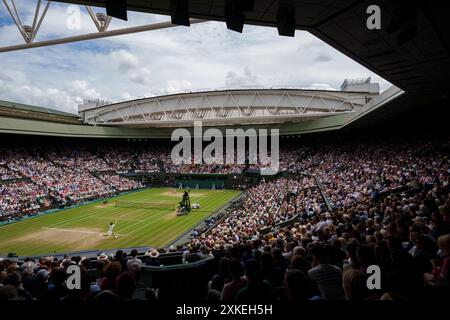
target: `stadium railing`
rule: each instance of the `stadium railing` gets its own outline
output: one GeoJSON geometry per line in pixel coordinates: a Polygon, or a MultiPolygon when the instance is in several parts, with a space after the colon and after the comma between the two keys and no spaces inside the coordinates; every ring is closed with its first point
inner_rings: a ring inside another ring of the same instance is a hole
{"type": "Polygon", "coordinates": [[[317,186],[326,205],[328,209],[328,210],[332,211],[333,209],[333,207],[331,205],[327,195],[326,195],[321,186],[320,182],[316,176],[313,176],[314,179],[317,186]]]}
{"type": "Polygon", "coordinates": [[[160,290],[158,296],[161,301],[167,300],[172,301],[198,301],[207,296],[208,284],[214,273],[215,267],[215,257],[208,257],[201,260],[189,263],[166,266],[142,266],[141,282],[146,286],[160,290]]]}

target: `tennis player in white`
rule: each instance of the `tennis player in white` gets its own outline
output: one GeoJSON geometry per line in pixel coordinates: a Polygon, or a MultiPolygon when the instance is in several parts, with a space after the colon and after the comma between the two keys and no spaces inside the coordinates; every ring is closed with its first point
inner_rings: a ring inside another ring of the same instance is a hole
{"type": "Polygon", "coordinates": [[[117,222],[117,218],[116,220],[113,224],[113,222],[110,223],[107,235],[110,236],[114,236],[115,239],[119,238],[118,237],[113,231],[114,228],[117,222]]]}

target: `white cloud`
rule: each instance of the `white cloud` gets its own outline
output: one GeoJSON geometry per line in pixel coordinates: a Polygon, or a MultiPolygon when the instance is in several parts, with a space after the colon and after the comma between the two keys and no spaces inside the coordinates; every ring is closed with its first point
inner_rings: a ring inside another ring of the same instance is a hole
{"type": "Polygon", "coordinates": [[[89,84],[84,80],[76,80],[69,84],[68,91],[73,96],[80,97],[84,97],[87,99],[94,99],[99,98],[102,96],[93,88],[89,87],[89,84]]]}
{"type": "Polygon", "coordinates": [[[134,54],[129,51],[124,49],[120,49],[109,54],[109,60],[111,65],[116,67],[117,69],[123,77],[127,77],[131,81],[138,84],[145,85],[150,84],[152,72],[150,67],[143,65],[138,57],[134,54]]]}
{"type": "Polygon", "coordinates": [[[70,112],[75,112],[75,106],[78,100],[69,96],[66,92],[53,88],[41,88],[27,85],[15,86],[0,81],[0,93],[2,97],[9,98],[15,98],[13,100],[20,103],[35,105],[50,106],[59,106],[59,109],[70,112]]]}
{"type": "Polygon", "coordinates": [[[139,64],[139,60],[135,55],[128,51],[122,49],[122,50],[115,51],[110,54],[111,61],[110,59],[110,61],[112,65],[116,65],[119,71],[122,72],[127,72],[131,70],[139,67],[140,63],[139,64]]]}
{"type": "Polygon", "coordinates": [[[152,72],[148,67],[144,67],[130,73],[130,80],[136,83],[144,85],[150,84],[152,79],[151,76],[152,72]]]}
{"type": "Polygon", "coordinates": [[[225,86],[228,87],[236,87],[236,88],[244,86],[254,86],[258,85],[258,80],[256,76],[252,74],[251,70],[247,67],[243,68],[243,73],[244,74],[240,75],[233,71],[229,71],[226,76],[225,82],[225,86]]]}
{"type": "Polygon", "coordinates": [[[44,88],[40,86],[27,84],[25,85],[18,85],[13,81],[5,81],[0,79],[0,96],[4,99],[26,104],[43,106],[44,107],[52,107],[55,109],[72,113],[77,113],[77,105],[82,103],[84,99],[90,99],[101,98],[101,96],[94,88],[90,88],[87,82],[83,80],[77,80],[68,84],[61,89],[57,88],[49,87],[44,88]]]}
{"type": "Polygon", "coordinates": [[[328,84],[322,83],[315,83],[309,86],[304,88],[304,89],[311,90],[321,90],[336,91],[336,89],[328,84]]]}
{"type": "Polygon", "coordinates": [[[324,53],[318,53],[314,61],[319,62],[327,62],[332,61],[332,57],[328,54],[324,53]]]}
{"type": "Polygon", "coordinates": [[[164,88],[161,89],[161,92],[170,92],[183,91],[192,89],[192,83],[186,80],[170,80],[166,81],[164,88]]]}
{"type": "Polygon", "coordinates": [[[132,98],[132,95],[130,93],[126,92],[124,92],[123,94],[122,92],[121,99],[126,100],[128,100],[132,98]]]}

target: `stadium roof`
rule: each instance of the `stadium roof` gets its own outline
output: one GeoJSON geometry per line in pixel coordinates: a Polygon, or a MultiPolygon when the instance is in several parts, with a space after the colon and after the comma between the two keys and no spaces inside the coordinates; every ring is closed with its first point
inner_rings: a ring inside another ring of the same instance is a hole
{"type": "Polygon", "coordinates": [[[0,100],[0,117],[8,117],[26,119],[30,119],[46,121],[64,123],[80,124],[80,121],[78,115],[73,114],[47,108],[16,103],[0,100]]]}
{"type": "MultiPolygon", "coordinates": [[[[72,124],[65,122],[52,122],[20,117],[14,118],[4,117],[0,115],[0,133],[24,134],[73,137],[106,138],[167,138],[171,136],[172,131],[171,127],[146,126],[142,128],[138,126],[131,127],[96,125],[72,124]]],[[[374,96],[369,102],[364,105],[357,108],[352,112],[345,112],[337,113],[331,116],[313,117],[307,121],[301,122],[286,121],[281,125],[260,123],[251,127],[265,128],[270,129],[275,127],[279,128],[281,135],[295,135],[341,129],[350,125],[356,120],[367,118],[366,115],[386,104],[401,98],[405,92],[394,86],[392,86],[379,95],[374,96]]],[[[239,124],[239,121],[226,124],[227,128],[246,128],[249,124],[239,124]]]]}
{"type": "Polygon", "coordinates": [[[369,101],[379,95],[379,87],[377,83],[371,83],[369,78],[369,82],[355,82],[351,88],[358,91],[343,91],[292,89],[238,89],[191,92],[151,97],[108,104],[90,102],[79,106],[80,116],[85,123],[96,125],[105,125],[135,127],[191,127],[194,121],[202,121],[203,125],[210,126],[253,125],[295,123],[309,121],[345,113],[354,113],[364,108],[369,101]]]}
{"type": "MultiPolygon", "coordinates": [[[[285,132],[310,132],[327,128],[341,128],[345,125],[358,126],[364,125],[372,121],[384,120],[403,111],[417,110],[431,112],[446,103],[450,94],[450,40],[446,34],[448,27],[444,2],[428,1],[423,0],[411,1],[401,0],[397,1],[335,0],[323,0],[309,1],[298,0],[290,2],[295,4],[296,28],[309,31],[319,38],[395,85],[380,96],[376,108],[369,106],[357,116],[337,115],[293,127],[287,124],[285,132]],[[366,27],[367,7],[373,4],[380,5],[382,12],[382,26],[380,30],[370,30],[366,27]]],[[[281,0],[260,0],[255,2],[253,12],[245,12],[245,24],[261,25],[276,27],[278,7],[281,0]]],[[[224,21],[225,0],[191,0],[189,10],[189,17],[209,20],[224,21]]],[[[156,0],[149,1],[139,0],[128,0],[128,10],[170,15],[170,1],[156,0]]],[[[104,1],[55,0],[61,2],[104,7],[104,1]]]]}

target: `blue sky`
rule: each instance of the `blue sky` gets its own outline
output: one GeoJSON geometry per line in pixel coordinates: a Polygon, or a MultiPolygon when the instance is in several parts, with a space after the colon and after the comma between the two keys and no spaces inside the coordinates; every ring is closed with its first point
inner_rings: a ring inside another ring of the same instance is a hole
{"type": "MultiPolygon", "coordinates": [[[[259,86],[265,87],[280,86],[338,89],[345,78],[357,78],[371,76],[374,81],[379,82],[383,91],[390,84],[307,32],[297,31],[295,38],[279,37],[275,28],[245,26],[243,34],[227,31],[225,23],[207,22],[188,27],[180,27],[91,41],[5,53],[0,53],[0,99],[48,107],[75,113],[83,99],[99,98],[114,101],[180,90],[213,89],[226,87],[259,86]]],[[[84,7],[80,7],[81,17],[80,29],[72,30],[67,27],[69,5],[52,3],[35,41],[96,31],[84,7]]],[[[8,14],[4,5],[0,2],[0,47],[24,42],[8,14]]],[[[129,22],[113,19],[109,29],[132,26],[170,20],[170,17],[129,12],[129,22]]],[[[34,13],[30,0],[16,0],[23,22],[31,25],[34,13]]],[[[97,13],[105,10],[95,8],[97,13]]]]}

